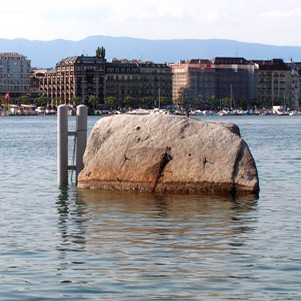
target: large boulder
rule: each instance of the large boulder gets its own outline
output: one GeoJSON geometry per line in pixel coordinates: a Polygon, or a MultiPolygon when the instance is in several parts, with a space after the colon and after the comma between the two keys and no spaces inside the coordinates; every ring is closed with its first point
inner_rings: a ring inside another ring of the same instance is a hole
{"type": "Polygon", "coordinates": [[[79,173],[78,182],[78,188],[168,193],[243,194],[257,194],[259,190],[259,183],[256,165],[247,145],[240,135],[239,128],[234,124],[211,122],[207,122],[183,116],[164,115],[131,116],[127,115],[116,115],[100,119],[94,127],[90,135],[84,157],[84,169],[79,173]]]}

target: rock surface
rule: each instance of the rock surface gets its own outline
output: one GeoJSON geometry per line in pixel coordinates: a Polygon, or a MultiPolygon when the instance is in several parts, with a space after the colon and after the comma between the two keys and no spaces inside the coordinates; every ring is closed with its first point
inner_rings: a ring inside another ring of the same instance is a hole
{"type": "Polygon", "coordinates": [[[207,122],[182,116],[164,115],[131,116],[126,115],[116,115],[100,119],[94,127],[90,135],[84,157],[84,168],[78,176],[78,187],[86,189],[124,190],[132,191],[168,193],[237,194],[257,194],[259,190],[259,183],[257,170],[255,162],[246,143],[240,136],[239,128],[233,124],[207,122]]]}

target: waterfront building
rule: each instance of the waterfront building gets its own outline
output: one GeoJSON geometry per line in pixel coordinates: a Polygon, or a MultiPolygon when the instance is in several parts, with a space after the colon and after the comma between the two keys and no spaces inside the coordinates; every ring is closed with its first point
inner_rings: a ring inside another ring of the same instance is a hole
{"type": "Polygon", "coordinates": [[[295,62],[294,63],[292,59],[287,63],[286,64],[290,67],[291,71],[291,95],[290,99],[289,106],[295,109],[300,109],[300,102],[299,104],[301,97],[301,63],[299,62],[295,62]]]}
{"type": "Polygon", "coordinates": [[[172,71],[170,67],[165,63],[164,64],[149,62],[138,62],[139,69],[140,93],[140,97],[150,99],[154,107],[160,107],[160,101],[164,99],[171,104],[172,100],[172,71]]]}
{"type": "Polygon", "coordinates": [[[159,98],[164,98],[172,101],[172,77],[171,68],[166,64],[162,64],[150,62],[143,62],[136,60],[130,60],[122,59],[124,60],[113,59],[112,62],[106,62],[105,66],[105,99],[108,97],[116,97],[118,105],[123,106],[136,105],[141,105],[146,107],[151,106],[159,106],[159,98]],[[127,103],[127,100],[131,100],[131,103],[127,103]]]}
{"type": "Polygon", "coordinates": [[[67,58],[59,62],[54,69],[47,72],[39,76],[40,84],[40,88],[44,91],[46,96],[51,100],[56,99],[64,103],[69,103],[73,104],[75,98],[79,99],[86,104],[90,96],[96,96],[101,103],[105,103],[108,97],[116,97],[117,103],[122,107],[127,99],[131,98],[133,102],[140,102],[142,98],[149,98],[149,102],[155,105],[157,100],[161,97],[172,99],[171,87],[172,83],[172,79],[171,68],[166,64],[159,64],[151,62],[144,62],[112,59],[112,62],[107,62],[103,59],[99,57],[92,57],[81,56],[67,58]]]}
{"type": "Polygon", "coordinates": [[[90,96],[95,96],[99,98],[104,98],[104,89],[105,61],[103,58],[94,56],[93,57],[87,56],[75,56],[64,59],[57,63],[55,69],[49,71],[44,75],[40,77],[41,88],[45,93],[46,97],[52,100],[56,99],[57,102],[64,103],[73,104],[76,98],[79,98],[83,102],[87,102],[90,96]]]}
{"type": "Polygon", "coordinates": [[[31,73],[30,88],[30,96],[33,97],[37,97],[44,96],[45,94],[45,93],[41,88],[40,82],[40,78],[44,77],[48,71],[47,69],[38,69],[34,68],[31,73]]]}
{"type": "Polygon", "coordinates": [[[262,60],[247,60],[241,57],[216,57],[212,59],[194,59],[171,64],[162,64],[151,62],[142,62],[137,60],[117,59],[108,62],[103,58],[95,56],[77,56],[64,59],[57,63],[54,69],[36,75],[40,82],[40,87],[37,91],[44,91],[45,95],[53,104],[66,103],[73,104],[81,102],[86,104],[91,96],[96,96],[100,104],[106,104],[108,97],[114,97],[117,106],[124,107],[158,107],[163,99],[176,103],[182,106],[189,107],[194,103],[211,104],[215,107],[245,107],[249,104],[255,104],[261,107],[270,107],[274,105],[281,105],[285,107],[297,108],[300,101],[301,89],[300,64],[291,62],[285,64],[282,59],[262,60]]]}
{"type": "Polygon", "coordinates": [[[27,57],[21,54],[12,52],[6,53],[0,53],[0,95],[5,95],[3,94],[9,93],[10,97],[17,97],[22,96],[28,94],[30,89],[31,69],[31,61],[27,59],[27,57]]]}
{"type": "Polygon", "coordinates": [[[255,66],[243,58],[217,57],[211,60],[201,59],[196,59],[187,61],[181,61],[175,64],[171,64],[172,72],[173,76],[172,80],[173,84],[173,99],[184,104],[191,104],[196,97],[203,100],[214,99],[222,100],[226,98],[235,101],[235,99],[253,99],[256,95],[256,79],[255,66]]]}
{"type": "Polygon", "coordinates": [[[282,59],[262,60],[247,60],[243,58],[235,57],[217,57],[210,60],[200,59],[196,59],[188,61],[181,61],[175,64],[171,64],[173,79],[173,100],[177,101],[185,105],[190,104],[197,98],[203,99],[208,102],[208,99],[224,100],[229,98],[229,106],[235,107],[238,104],[253,102],[263,107],[267,107],[275,105],[281,105],[286,108],[298,108],[301,95],[301,89],[300,64],[291,62],[285,63],[282,59]]]}
{"type": "Polygon", "coordinates": [[[296,73],[294,69],[292,69],[290,65],[286,63],[284,63],[282,59],[271,59],[273,60],[252,61],[256,66],[257,71],[258,75],[258,99],[260,103],[270,105],[272,106],[277,105],[281,105],[284,107],[294,106],[298,102],[299,96],[299,89],[298,80],[296,81],[296,73]]]}
{"type": "Polygon", "coordinates": [[[233,102],[229,106],[235,107],[235,102],[240,99],[249,100],[256,98],[257,94],[257,78],[254,64],[250,62],[243,58],[237,57],[217,57],[212,60],[212,64],[214,67],[214,71],[215,92],[214,94],[216,99],[223,99],[228,98],[233,102]]]}
{"type": "Polygon", "coordinates": [[[170,64],[172,71],[172,97],[174,101],[178,103],[183,105],[192,101],[197,98],[203,99],[207,99],[215,96],[215,91],[214,70],[212,67],[212,62],[209,60],[193,59],[186,62],[184,61],[180,61],[174,64],[170,64]]]}
{"type": "Polygon", "coordinates": [[[139,68],[138,64],[134,61],[122,60],[113,59],[112,62],[106,62],[105,67],[105,80],[104,84],[105,90],[105,101],[109,97],[115,97],[119,106],[122,106],[124,102],[126,97],[130,97],[136,99],[140,97],[139,68]]]}

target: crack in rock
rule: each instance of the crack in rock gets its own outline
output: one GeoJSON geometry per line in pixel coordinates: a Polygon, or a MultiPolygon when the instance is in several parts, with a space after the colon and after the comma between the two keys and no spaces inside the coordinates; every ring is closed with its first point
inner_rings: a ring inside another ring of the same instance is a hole
{"type": "Polygon", "coordinates": [[[159,163],[158,171],[156,177],[156,178],[152,192],[156,192],[155,191],[160,179],[163,175],[164,170],[168,163],[173,159],[170,153],[171,152],[171,148],[170,147],[166,147],[166,149],[164,153],[162,155],[161,159],[159,163]]]}

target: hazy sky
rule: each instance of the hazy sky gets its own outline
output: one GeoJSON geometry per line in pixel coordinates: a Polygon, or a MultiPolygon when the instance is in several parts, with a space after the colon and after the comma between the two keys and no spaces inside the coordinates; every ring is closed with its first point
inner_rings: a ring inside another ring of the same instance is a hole
{"type": "Polygon", "coordinates": [[[92,35],[124,36],[151,39],[171,39],[194,38],[198,39],[217,38],[231,39],[241,41],[278,45],[292,45],[301,46],[301,0],[151,0],[10,0],[2,3],[0,13],[0,38],[26,38],[32,40],[51,40],[60,38],[74,40],[79,40],[92,35]]]}

